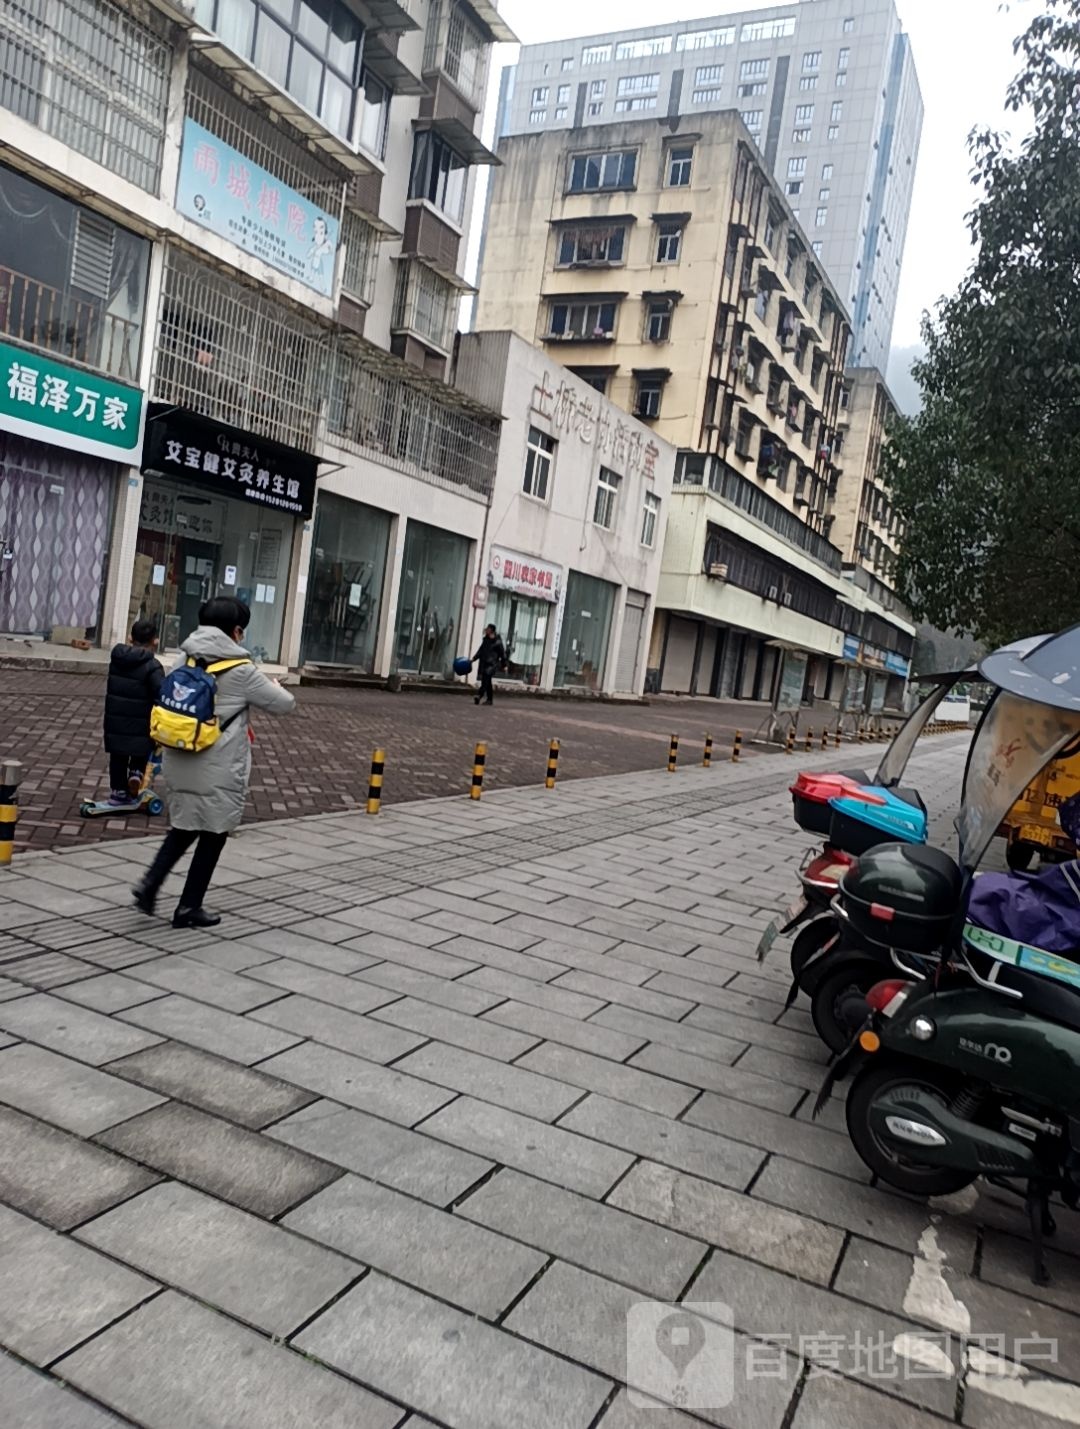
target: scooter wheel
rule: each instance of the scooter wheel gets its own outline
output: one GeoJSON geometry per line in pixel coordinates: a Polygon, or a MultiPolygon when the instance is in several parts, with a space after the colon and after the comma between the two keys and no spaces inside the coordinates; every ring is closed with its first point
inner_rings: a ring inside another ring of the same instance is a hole
{"type": "Polygon", "coordinates": [[[930,1094],[946,1107],[956,1091],[956,1084],[944,1073],[939,1075],[893,1062],[867,1064],[857,1075],[849,1092],[846,1108],[847,1125],[855,1150],[869,1169],[888,1185],[902,1192],[923,1197],[949,1195],[965,1188],[977,1179],[976,1174],[963,1170],[923,1163],[917,1160],[917,1148],[901,1149],[898,1143],[883,1140],[873,1127],[870,1113],[874,1102],[883,1094],[896,1088],[909,1088],[930,1094]]]}
{"type": "Polygon", "coordinates": [[[147,814],[154,816],[160,815],[164,809],[164,801],[159,797],[155,797],[147,804],[147,814]]]}
{"type": "Polygon", "coordinates": [[[91,801],[84,801],[80,806],[80,816],[84,818],[90,817],[93,812],[94,806],[91,801]]]}
{"type": "Polygon", "coordinates": [[[828,940],[837,934],[837,922],[831,917],[817,917],[800,930],[793,941],[790,953],[790,962],[793,979],[798,982],[803,970],[812,957],[818,953],[828,940]]]}
{"type": "Polygon", "coordinates": [[[831,1051],[838,1053],[843,1051],[849,1046],[868,1016],[868,1008],[865,999],[870,989],[882,980],[883,970],[879,965],[858,963],[854,966],[843,966],[823,978],[811,996],[811,1016],[818,1034],[831,1051]]]}

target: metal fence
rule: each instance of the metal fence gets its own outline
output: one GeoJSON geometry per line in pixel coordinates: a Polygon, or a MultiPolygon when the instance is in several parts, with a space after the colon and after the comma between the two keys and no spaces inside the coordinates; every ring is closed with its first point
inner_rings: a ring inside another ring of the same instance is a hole
{"type": "Polygon", "coordinates": [[[146,191],[156,194],[159,189],[172,55],[171,46],[154,32],[106,0],[0,0],[0,105],[146,191]]]}

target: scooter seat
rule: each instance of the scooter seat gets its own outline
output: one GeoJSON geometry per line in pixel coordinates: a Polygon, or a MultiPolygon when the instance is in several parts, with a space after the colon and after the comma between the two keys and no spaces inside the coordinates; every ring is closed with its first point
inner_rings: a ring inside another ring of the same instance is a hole
{"type": "Polygon", "coordinates": [[[998,985],[1022,992],[1024,1010],[1080,1032],[1080,990],[1036,972],[1003,965],[996,979],[998,985]]]}
{"type": "Polygon", "coordinates": [[[1080,949],[1070,955],[1052,953],[988,931],[969,921],[963,930],[968,956],[974,955],[981,975],[990,977],[1000,987],[1021,992],[1025,1009],[1080,1031],[1080,949]]]}

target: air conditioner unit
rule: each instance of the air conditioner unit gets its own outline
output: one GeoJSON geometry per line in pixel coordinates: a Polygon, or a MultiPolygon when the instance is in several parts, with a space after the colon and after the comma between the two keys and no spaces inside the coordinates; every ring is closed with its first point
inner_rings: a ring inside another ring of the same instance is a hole
{"type": "Polygon", "coordinates": [[[771,586],[768,591],[766,598],[771,601],[778,601],[779,597],[779,590],[777,586],[771,586]]]}
{"type": "Polygon", "coordinates": [[[709,564],[707,571],[709,577],[722,581],[727,579],[728,575],[728,565],[725,563],[714,562],[709,564]]]}

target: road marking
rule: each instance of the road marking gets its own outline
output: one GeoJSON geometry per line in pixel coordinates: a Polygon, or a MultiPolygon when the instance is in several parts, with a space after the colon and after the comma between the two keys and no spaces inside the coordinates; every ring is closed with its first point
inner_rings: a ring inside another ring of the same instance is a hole
{"type": "Polygon", "coordinates": [[[904,1298],[903,1307],[904,1313],[914,1319],[935,1324],[946,1330],[962,1335],[969,1335],[971,1331],[971,1316],[964,1303],[956,1298],[944,1277],[944,1269],[947,1259],[946,1252],[939,1246],[936,1225],[938,1218],[934,1216],[920,1238],[917,1252],[913,1259],[913,1270],[904,1298]]]}
{"type": "Polygon", "coordinates": [[[1080,1386],[1063,1382],[1032,1378],[1031,1371],[1021,1364],[991,1355],[974,1346],[967,1349],[967,1389],[976,1389],[1009,1405],[1056,1419],[1068,1424],[1080,1424],[1080,1386]]]}

